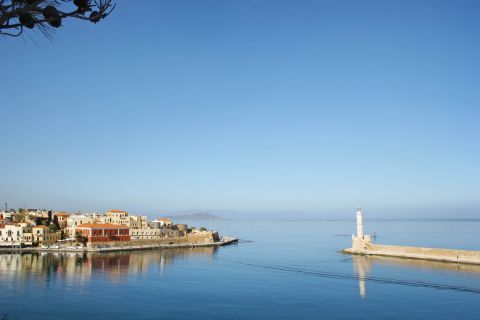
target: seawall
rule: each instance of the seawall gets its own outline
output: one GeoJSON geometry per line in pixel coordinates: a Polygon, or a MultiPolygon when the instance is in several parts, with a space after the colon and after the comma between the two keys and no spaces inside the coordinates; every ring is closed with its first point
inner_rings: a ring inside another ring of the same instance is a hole
{"type": "Polygon", "coordinates": [[[355,250],[351,248],[343,250],[343,253],[351,254],[366,255],[386,256],[404,258],[450,262],[472,264],[480,264],[480,251],[457,250],[451,249],[432,248],[418,247],[402,246],[384,245],[368,243],[360,250],[355,250]]]}
{"type": "Polygon", "coordinates": [[[20,253],[43,252],[61,253],[62,252],[109,252],[126,251],[137,250],[160,249],[194,248],[199,247],[217,247],[232,244],[238,242],[238,238],[232,237],[224,237],[216,242],[211,242],[199,243],[201,242],[189,243],[183,242],[166,244],[158,242],[156,244],[149,242],[145,244],[140,244],[109,247],[95,247],[97,248],[86,247],[77,249],[71,248],[60,248],[56,249],[42,248],[38,247],[34,248],[30,247],[26,248],[0,248],[0,254],[5,253],[20,253]]]}

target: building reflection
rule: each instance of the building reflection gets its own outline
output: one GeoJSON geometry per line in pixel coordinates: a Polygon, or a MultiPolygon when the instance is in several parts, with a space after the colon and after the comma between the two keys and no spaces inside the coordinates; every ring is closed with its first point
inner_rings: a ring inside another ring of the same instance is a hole
{"type": "Polygon", "coordinates": [[[67,283],[74,284],[87,281],[93,276],[103,276],[113,282],[121,282],[129,275],[150,272],[162,273],[177,261],[187,261],[191,259],[205,259],[210,262],[218,249],[214,247],[205,247],[203,248],[193,248],[158,250],[130,251],[110,253],[36,253],[14,254],[0,254],[0,276],[5,277],[11,277],[17,280],[42,281],[58,278],[63,278],[67,283]]]}
{"type": "Polygon", "coordinates": [[[421,269],[428,270],[438,270],[458,272],[473,273],[480,274],[480,265],[433,261],[417,259],[400,258],[381,256],[371,256],[353,255],[352,259],[354,274],[358,279],[359,293],[361,298],[366,298],[366,283],[370,274],[371,274],[373,268],[382,267],[397,267],[421,269]]]}

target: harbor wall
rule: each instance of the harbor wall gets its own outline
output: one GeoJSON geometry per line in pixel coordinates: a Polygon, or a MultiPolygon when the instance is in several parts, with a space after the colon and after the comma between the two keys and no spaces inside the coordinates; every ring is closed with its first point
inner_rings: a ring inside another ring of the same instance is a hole
{"type": "Polygon", "coordinates": [[[113,247],[117,247],[134,246],[132,247],[150,245],[155,246],[168,244],[173,245],[186,245],[203,244],[207,244],[216,242],[220,240],[217,232],[206,232],[190,233],[185,236],[181,237],[173,237],[153,239],[131,240],[127,242],[120,241],[104,242],[88,242],[86,246],[90,248],[94,247],[107,245],[113,247]]]}
{"type": "Polygon", "coordinates": [[[43,252],[51,252],[55,253],[66,252],[114,252],[135,250],[158,249],[196,248],[201,247],[212,247],[223,246],[238,243],[238,238],[232,237],[224,237],[214,242],[187,242],[169,243],[167,244],[158,242],[152,243],[148,243],[142,242],[135,245],[130,244],[123,246],[115,246],[99,248],[86,247],[75,249],[66,248],[52,249],[38,247],[20,248],[0,248],[0,254],[20,253],[43,252]]]}
{"type": "Polygon", "coordinates": [[[343,253],[359,255],[369,255],[416,259],[436,261],[460,263],[480,265],[480,251],[459,250],[453,249],[430,248],[424,247],[401,246],[374,244],[371,241],[371,236],[363,234],[363,219],[361,209],[359,208],[356,215],[357,219],[357,234],[352,235],[352,247],[348,249],[344,249],[343,253]]]}
{"type": "Polygon", "coordinates": [[[372,255],[397,257],[406,258],[431,260],[461,263],[480,264],[480,251],[457,250],[451,249],[432,248],[418,247],[402,246],[384,245],[368,243],[366,245],[366,249],[360,250],[346,249],[345,253],[372,255]]]}

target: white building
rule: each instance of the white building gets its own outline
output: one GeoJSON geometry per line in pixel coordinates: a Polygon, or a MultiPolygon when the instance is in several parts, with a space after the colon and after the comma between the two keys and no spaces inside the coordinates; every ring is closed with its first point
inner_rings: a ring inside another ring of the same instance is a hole
{"type": "Polygon", "coordinates": [[[14,223],[10,223],[8,224],[0,225],[0,246],[18,246],[22,244],[23,240],[24,230],[24,226],[21,225],[23,224],[14,223]]]}
{"type": "Polygon", "coordinates": [[[130,218],[128,212],[121,210],[110,210],[105,213],[105,215],[100,218],[102,223],[104,223],[117,224],[130,226],[130,218]]]}
{"type": "Polygon", "coordinates": [[[130,239],[133,240],[158,240],[162,237],[162,233],[160,229],[149,228],[147,229],[134,229],[130,228],[130,239]]]}
{"type": "Polygon", "coordinates": [[[66,233],[69,237],[73,237],[75,233],[75,228],[79,225],[89,223],[94,223],[94,218],[90,215],[70,215],[66,220],[66,227],[65,229],[66,233]]]}
{"type": "Polygon", "coordinates": [[[156,227],[157,228],[170,227],[172,224],[172,220],[168,218],[158,218],[150,222],[151,225],[156,227]]]}
{"type": "Polygon", "coordinates": [[[12,212],[8,211],[0,211],[0,215],[3,219],[7,219],[10,220],[12,217],[12,212]]]}

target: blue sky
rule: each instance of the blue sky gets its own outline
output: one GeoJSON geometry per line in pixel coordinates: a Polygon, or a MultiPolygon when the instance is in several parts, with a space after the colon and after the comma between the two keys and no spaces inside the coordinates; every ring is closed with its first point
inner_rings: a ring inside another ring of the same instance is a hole
{"type": "Polygon", "coordinates": [[[67,20],[51,42],[34,33],[21,39],[0,39],[2,69],[0,115],[2,156],[0,160],[0,202],[8,201],[12,207],[26,206],[73,210],[99,210],[118,208],[150,214],[191,210],[235,211],[238,216],[349,217],[359,205],[377,217],[480,217],[480,107],[480,2],[472,1],[277,1],[174,0],[170,1],[120,1],[111,17],[96,25],[67,20]]]}

